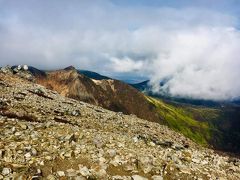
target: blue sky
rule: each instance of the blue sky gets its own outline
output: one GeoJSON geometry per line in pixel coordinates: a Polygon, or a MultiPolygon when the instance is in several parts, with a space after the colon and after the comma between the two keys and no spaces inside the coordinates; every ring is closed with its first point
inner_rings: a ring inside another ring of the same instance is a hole
{"type": "Polygon", "coordinates": [[[55,69],[73,65],[78,68],[96,71],[111,76],[145,77],[150,79],[154,91],[159,92],[166,91],[171,94],[188,97],[221,100],[238,98],[240,94],[240,82],[235,80],[240,77],[240,63],[239,59],[240,45],[240,0],[171,0],[167,1],[161,0],[156,1],[144,0],[80,0],[40,0],[0,0],[0,59],[1,65],[29,64],[42,69],[55,69]],[[163,87],[159,87],[159,82],[163,79],[170,79],[163,87]]]}

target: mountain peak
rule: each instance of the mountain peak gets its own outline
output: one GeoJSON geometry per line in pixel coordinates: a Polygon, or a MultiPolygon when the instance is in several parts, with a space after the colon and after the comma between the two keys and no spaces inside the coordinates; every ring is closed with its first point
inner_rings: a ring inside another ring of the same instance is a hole
{"type": "Polygon", "coordinates": [[[75,67],[71,65],[72,66],[69,66],[63,69],[66,70],[76,70],[76,68],[75,67]]]}

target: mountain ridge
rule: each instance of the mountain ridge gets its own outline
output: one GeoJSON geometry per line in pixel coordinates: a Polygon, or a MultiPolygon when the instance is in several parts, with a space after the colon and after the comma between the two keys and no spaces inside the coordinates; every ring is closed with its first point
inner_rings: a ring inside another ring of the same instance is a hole
{"type": "MultiPolygon", "coordinates": [[[[236,142],[240,141],[239,137],[240,132],[238,124],[240,115],[237,107],[225,108],[221,106],[205,107],[207,106],[195,106],[187,104],[179,103],[169,100],[154,98],[154,101],[149,99],[153,97],[148,97],[129,85],[118,80],[110,79],[104,79],[100,80],[92,79],[82,74],[76,69],[73,67],[52,71],[46,71],[46,76],[35,75],[37,83],[41,84],[48,88],[56,91],[61,95],[83,101],[109,109],[118,112],[122,112],[125,114],[134,114],[140,118],[166,125],[171,128],[183,134],[198,143],[206,146],[210,146],[216,149],[223,151],[238,153],[240,152],[240,146],[236,142]]],[[[39,72],[35,70],[34,72],[39,72]]]]}
{"type": "Polygon", "coordinates": [[[2,97],[0,99],[0,136],[4,141],[0,143],[0,148],[1,154],[0,163],[1,177],[6,178],[20,178],[24,179],[35,178],[55,179],[66,178],[109,179],[115,180],[120,179],[131,179],[135,180],[142,179],[192,179],[196,178],[209,179],[231,179],[235,180],[240,178],[240,160],[224,155],[220,155],[209,149],[200,146],[190,140],[179,133],[173,131],[168,128],[157,123],[140,119],[132,115],[125,115],[121,113],[107,110],[87,103],[62,96],[55,91],[50,90],[41,85],[37,84],[26,76],[22,76],[25,72],[22,74],[14,74],[10,71],[0,69],[0,84],[2,97]]]}

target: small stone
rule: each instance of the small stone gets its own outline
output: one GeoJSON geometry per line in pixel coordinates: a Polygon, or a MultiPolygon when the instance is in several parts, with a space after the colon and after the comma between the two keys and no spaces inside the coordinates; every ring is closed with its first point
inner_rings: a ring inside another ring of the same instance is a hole
{"type": "Polygon", "coordinates": [[[17,132],[13,135],[17,136],[21,136],[22,134],[22,132],[17,132]]]}
{"type": "Polygon", "coordinates": [[[72,135],[67,135],[64,139],[70,143],[73,141],[76,142],[77,139],[76,138],[74,134],[70,134],[72,135]]]}
{"type": "Polygon", "coordinates": [[[86,180],[86,178],[82,176],[78,176],[74,177],[74,180],[86,180]]]}
{"type": "Polygon", "coordinates": [[[81,114],[79,110],[75,110],[72,112],[72,116],[80,116],[81,114]]]}
{"type": "Polygon", "coordinates": [[[74,156],[74,152],[73,151],[69,151],[65,153],[64,156],[65,157],[70,158],[74,156]]]}
{"type": "Polygon", "coordinates": [[[15,127],[12,127],[12,133],[15,133],[16,129],[15,127]]]}
{"type": "Polygon", "coordinates": [[[21,128],[22,129],[26,130],[27,129],[27,125],[22,123],[19,123],[19,125],[21,128]]]}
{"type": "Polygon", "coordinates": [[[133,175],[132,178],[134,180],[149,180],[147,178],[137,175],[133,175]]]}
{"type": "Polygon", "coordinates": [[[34,156],[38,155],[37,154],[37,150],[34,148],[31,149],[31,154],[34,156]]]}
{"type": "Polygon", "coordinates": [[[195,158],[191,160],[193,161],[192,162],[199,164],[200,162],[200,160],[195,158]]]}
{"type": "Polygon", "coordinates": [[[114,157],[116,154],[116,150],[112,149],[110,149],[107,151],[110,157],[114,157]]]}
{"type": "Polygon", "coordinates": [[[56,180],[56,177],[53,175],[48,175],[47,178],[47,180],[56,180]]]}
{"type": "Polygon", "coordinates": [[[63,171],[57,171],[57,175],[60,177],[61,177],[65,176],[65,172],[63,171]]]}
{"type": "Polygon", "coordinates": [[[155,145],[155,143],[153,142],[148,143],[150,144],[150,146],[154,147],[155,145]]]}
{"type": "Polygon", "coordinates": [[[126,146],[124,144],[119,142],[117,145],[119,148],[124,147],[126,146]]]}
{"type": "Polygon", "coordinates": [[[107,175],[107,174],[106,170],[102,169],[100,169],[100,170],[96,172],[97,177],[102,178],[106,177],[107,175]]]}
{"type": "Polygon", "coordinates": [[[52,160],[52,157],[50,156],[46,156],[45,159],[48,160],[52,160]]]}
{"type": "Polygon", "coordinates": [[[28,70],[28,66],[27,65],[23,65],[22,69],[26,71],[28,70]]]}
{"type": "Polygon", "coordinates": [[[20,65],[18,65],[17,68],[18,71],[22,69],[22,66],[20,65]]]}
{"type": "Polygon", "coordinates": [[[39,165],[44,166],[44,161],[40,161],[39,164],[39,165]]]}
{"type": "Polygon", "coordinates": [[[31,153],[29,152],[24,155],[26,159],[32,158],[31,157],[31,153]]]}
{"type": "Polygon", "coordinates": [[[77,176],[77,174],[76,170],[72,169],[68,169],[66,172],[66,174],[68,177],[72,177],[77,176]]]}
{"type": "Polygon", "coordinates": [[[91,175],[91,173],[87,167],[85,166],[80,168],[79,167],[79,171],[82,176],[86,177],[91,175]]]}
{"type": "Polygon", "coordinates": [[[138,137],[136,136],[134,137],[133,138],[133,142],[136,143],[138,142],[138,137]]]}
{"type": "Polygon", "coordinates": [[[96,136],[93,140],[93,144],[98,148],[101,148],[104,144],[104,143],[101,137],[100,136],[96,136]]]}
{"type": "Polygon", "coordinates": [[[114,158],[110,163],[114,166],[116,167],[122,164],[122,161],[119,155],[115,156],[114,158]]]}
{"type": "Polygon", "coordinates": [[[152,180],[163,180],[163,177],[158,175],[154,175],[153,177],[152,175],[152,180]]]}
{"type": "Polygon", "coordinates": [[[3,174],[4,176],[8,175],[12,172],[11,168],[3,168],[2,172],[2,176],[3,174]]]}
{"type": "Polygon", "coordinates": [[[42,173],[41,169],[37,169],[37,173],[36,174],[40,175],[42,173]]]}

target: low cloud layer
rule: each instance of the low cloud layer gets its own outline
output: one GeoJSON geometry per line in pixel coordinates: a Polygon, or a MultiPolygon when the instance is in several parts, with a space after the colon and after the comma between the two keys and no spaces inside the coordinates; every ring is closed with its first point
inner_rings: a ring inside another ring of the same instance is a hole
{"type": "Polygon", "coordinates": [[[35,1],[31,0],[21,1],[6,1],[0,0],[0,58],[1,66],[9,64],[29,64],[44,69],[62,68],[69,65],[73,65],[79,68],[93,70],[110,75],[129,73],[148,77],[155,92],[159,93],[166,92],[174,96],[219,100],[230,100],[240,97],[240,61],[239,55],[240,49],[240,38],[238,10],[235,6],[231,5],[232,1],[218,1],[226,6],[213,6],[216,8],[208,8],[207,4],[201,4],[202,1],[196,1],[198,6],[185,2],[184,6],[178,7],[178,4],[165,5],[164,2],[156,6],[146,6],[146,4],[135,5],[126,3],[118,4],[113,1],[71,1],[35,1]],[[160,87],[158,83],[166,79],[164,86],[160,87]]]}

